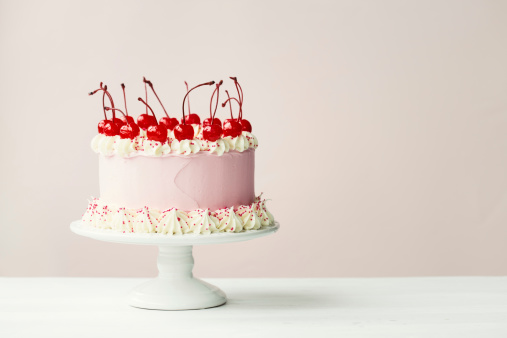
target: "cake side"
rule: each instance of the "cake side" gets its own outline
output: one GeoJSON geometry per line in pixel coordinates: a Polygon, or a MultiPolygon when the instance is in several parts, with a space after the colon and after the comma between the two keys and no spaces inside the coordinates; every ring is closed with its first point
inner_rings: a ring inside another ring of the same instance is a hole
{"type": "Polygon", "coordinates": [[[254,183],[255,153],[254,149],[250,149],[243,152],[232,151],[219,156],[203,152],[188,156],[179,156],[175,155],[159,157],[139,156],[126,158],[118,156],[109,156],[99,155],[99,175],[100,199],[105,203],[118,205],[130,209],[138,209],[146,206],[161,210],[175,208],[189,212],[196,209],[207,209],[214,210],[252,204],[255,198],[254,183]]]}

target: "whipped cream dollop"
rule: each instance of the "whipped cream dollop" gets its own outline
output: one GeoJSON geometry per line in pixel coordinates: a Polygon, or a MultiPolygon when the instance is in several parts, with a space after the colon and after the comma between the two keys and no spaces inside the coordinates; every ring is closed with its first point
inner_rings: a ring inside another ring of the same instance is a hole
{"type": "Polygon", "coordinates": [[[257,213],[254,208],[254,205],[244,206],[244,205],[239,207],[236,213],[241,219],[244,225],[243,228],[246,230],[256,230],[260,228],[261,228],[261,220],[257,214],[257,213]]]}
{"type": "Polygon", "coordinates": [[[146,206],[141,209],[136,211],[137,215],[134,221],[133,228],[133,232],[142,233],[152,233],[156,231],[158,224],[157,220],[160,213],[156,210],[146,206]]]}
{"type": "Polygon", "coordinates": [[[209,209],[204,210],[195,210],[189,213],[189,232],[192,232],[196,234],[209,234],[213,232],[217,232],[219,231],[217,227],[219,223],[218,219],[213,215],[209,209]]]}
{"type": "Polygon", "coordinates": [[[237,215],[232,207],[229,209],[221,209],[216,212],[217,217],[220,221],[218,229],[221,231],[230,232],[241,232],[243,229],[243,223],[241,219],[237,215]]]}
{"type": "Polygon", "coordinates": [[[146,206],[140,209],[132,209],[105,203],[99,199],[95,198],[91,200],[82,218],[83,223],[90,226],[103,229],[110,229],[121,232],[146,233],[157,233],[167,235],[203,234],[207,235],[222,232],[233,232],[252,231],[275,224],[273,216],[266,208],[266,200],[261,200],[259,196],[251,205],[242,205],[236,208],[226,208],[213,211],[209,209],[198,209],[187,212],[176,208],[172,208],[162,211],[146,206]]]}
{"type": "Polygon", "coordinates": [[[242,152],[248,149],[250,144],[248,140],[245,135],[242,134],[237,137],[233,138],[230,136],[225,137],[224,140],[229,144],[229,148],[232,150],[236,150],[237,151],[242,152]]]}
{"type": "Polygon", "coordinates": [[[111,224],[111,228],[118,231],[127,232],[133,232],[133,228],[135,219],[135,214],[130,211],[125,209],[126,208],[118,208],[117,212],[113,215],[111,224]]]}
{"type": "Polygon", "coordinates": [[[200,151],[200,141],[198,140],[183,140],[181,141],[177,140],[173,140],[171,143],[171,151],[172,151],[177,154],[181,154],[185,155],[194,154],[200,151]]]}
{"type": "Polygon", "coordinates": [[[201,126],[197,124],[193,124],[194,132],[194,139],[180,141],[175,139],[173,130],[168,133],[168,141],[164,143],[148,139],[144,130],[140,130],[140,135],[132,139],[123,139],[118,136],[107,136],[103,134],[99,134],[94,137],[91,142],[91,147],[94,152],[109,156],[115,155],[123,157],[129,157],[139,155],[158,157],[172,154],[183,155],[189,155],[201,152],[208,152],[217,156],[221,156],[225,153],[232,151],[242,152],[248,149],[256,149],[258,146],[257,138],[252,134],[248,132],[242,132],[242,134],[233,138],[229,136],[219,139],[214,142],[203,139],[201,126]]]}
{"type": "Polygon", "coordinates": [[[173,235],[181,235],[189,232],[188,221],[188,215],[184,211],[180,211],[176,208],[172,208],[162,212],[158,220],[157,232],[162,234],[173,235]]]}

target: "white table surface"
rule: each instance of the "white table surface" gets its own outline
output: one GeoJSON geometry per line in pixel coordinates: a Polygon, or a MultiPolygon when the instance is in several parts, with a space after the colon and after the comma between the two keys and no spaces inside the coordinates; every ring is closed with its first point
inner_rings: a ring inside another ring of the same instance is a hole
{"type": "Polygon", "coordinates": [[[183,311],[158,311],[137,309],[126,305],[124,296],[132,288],[146,280],[131,278],[4,278],[0,279],[0,337],[140,337],[144,338],[159,337],[350,337],[503,337],[507,337],[507,277],[466,277],[301,279],[204,279],[225,290],[229,300],[225,306],[205,310],[183,311]]]}

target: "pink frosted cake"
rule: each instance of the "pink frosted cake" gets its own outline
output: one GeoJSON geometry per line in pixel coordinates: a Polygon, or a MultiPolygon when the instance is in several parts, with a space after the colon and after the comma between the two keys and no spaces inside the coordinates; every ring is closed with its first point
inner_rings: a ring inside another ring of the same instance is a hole
{"type": "Polygon", "coordinates": [[[231,118],[222,122],[215,117],[218,106],[220,90],[224,81],[200,84],[189,90],[183,99],[183,117],[180,121],[168,115],[151,82],[144,79],[146,99],[139,98],[147,112],[140,115],[136,121],[128,115],[125,96],[125,87],[122,83],[125,106],[124,111],[116,108],[107,87],[101,83],[99,88],[89,95],[101,92],[105,119],[99,122],[98,128],[99,134],[92,139],[92,149],[99,154],[99,175],[100,197],[92,199],[83,217],[83,222],[90,226],[124,232],[157,233],[168,235],[193,234],[209,234],[219,232],[236,232],[255,230],[274,225],[273,217],[266,208],[266,200],[255,196],[254,183],[255,151],[258,145],[250,124],[243,116],[243,92],[236,78],[231,77],[238,94],[237,98],[228,96],[221,106],[229,105],[231,118]],[[210,102],[210,117],[201,122],[199,115],[190,113],[189,93],[200,86],[214,86],[210,102]],[[158,120],[148,101],[148,86],[152,91],[166,115],[158,120]],[[239,110],[237,117],[233,117],[232,101],[237,103],[239,110]],[[189,114],[184,114],[186,100],[189,114]],[[110,105],[106,106],[106,98],[110,105]]]}

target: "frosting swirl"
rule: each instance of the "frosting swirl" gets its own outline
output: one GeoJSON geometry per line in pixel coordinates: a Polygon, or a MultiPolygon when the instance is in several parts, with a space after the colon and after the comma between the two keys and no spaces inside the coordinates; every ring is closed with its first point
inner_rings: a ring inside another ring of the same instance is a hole
{"type": "Polygon", "coordinates": [[[137,215],[135,219],[134,226],[134,232],[143,233],[150,233],[155,232],[158,224],[157,220],[158,216],[158,212],[154,209],[151,209],[146,206],[141,209],[137,211],[137,215]]]}
{"type": "Polygon", "coordinates": [[[232,151],[242,152],[250,148],[256,149],[258,146],[258,142],[255,136],[249,132],[244,132],[237,137],[233,138],[229,136],[224,138],[219,139],[215,142],[204,140],[202,136],[202,126],[195,124],[193,127],[196,134],[193,140],[184,140],[180,141],[174,138],[174,132],[170,130],[168,141],[163,143],[157,141],[149,140],[146,136],[146,132],[141,129],[140,134],[133,139],[121,139],[120,136],[108,136],[101,134],[96,135],[91,142],[91,147],[94,152],[108,156],[117,155],[123,157],[131,157],[136,155],[153,156],[164,156],[172,154],[183,155],[189,155],[197,153],[200,151],[205,151],[218,156],[222,156],[225,153],[232,151]]]}
{"type": "Polygon", "coordinates": [[[244,225],[243,228],[246,230],[256,230],[260,228],[261,226],[261,221],[256,212],[253,205],[248,206],[244,206],[244,205],[239,207],[236,213],[241,219],[244,225]]]}
{"type": "Polygon", "coordinates": [[[235,150],[241,152],[246,151],[249,147],[249,142],[246,137],[242,134],[237,137],[233,138],[230,136],[225,137],[224,140],[229,143],[229,146],[231,150],[235,150]]]}
{"type": "Polygon", "coordinates": [[[217,227],[219,223],[218,219],[214,216],[212,214],[209,209],[204,210],[195,210],[189,213],[189,223],[190,227],[189,232],[192,232],[196,234],[209,234],[212,232],[218,232],[217,227]]]}
{"type": "Polygon", "coordinates": [[[239,206],[236,210],[232,207],[212,211],[208,209],[198,209],[188,212],[174,208],[162,211],[146,206],[138,210],[106,204],[95,198],[90,201],[88,207],[82,217],[84,223],[91,226],[104,229],[112,229],[116,231],[140,233],[157,233],[167,235],[183,235],[188,233],[208,235],[217,232],[231,232],[252,231],[275,224],[273,216],[266,208],[265,204],[266,200],[261,200],[259,196],[253,204],[239,206]]]}
{"type": "Polygon", "coordinates": [[[221,209],[216,212],[216,214],[220,221],[218,229],[221,231],[230,232],[241,232],[243,229],[243,225],[242,221],[236,214],[232,207],[229,209],[221,209]]]}
{"type": "Polygon", "coordinates": [[[124,208],[118,208],[118,209],[115,215],[113,216],[111,226],[112,229],[125,232],[133,232],[133,228],[135,215],[133,214],[129,211],[124,208]]]}
{"type": "Polygon", "coordinates": [[[173,235],[181,235],[187,233],[189,229],[187,222],[188,217],[186,213],[175,208],[171,208],[162,212],[160,216],[158,221],[157,232],[162,234],[173,235]]]}
{"type": "Polygon", "coordinates": [[[174,139],[171,143],[171,150],[178,154],[180,154],[187,155],[196,153],[200,151],[200,142],[197,140],[185,140],[179,141],[174,139]]]}

